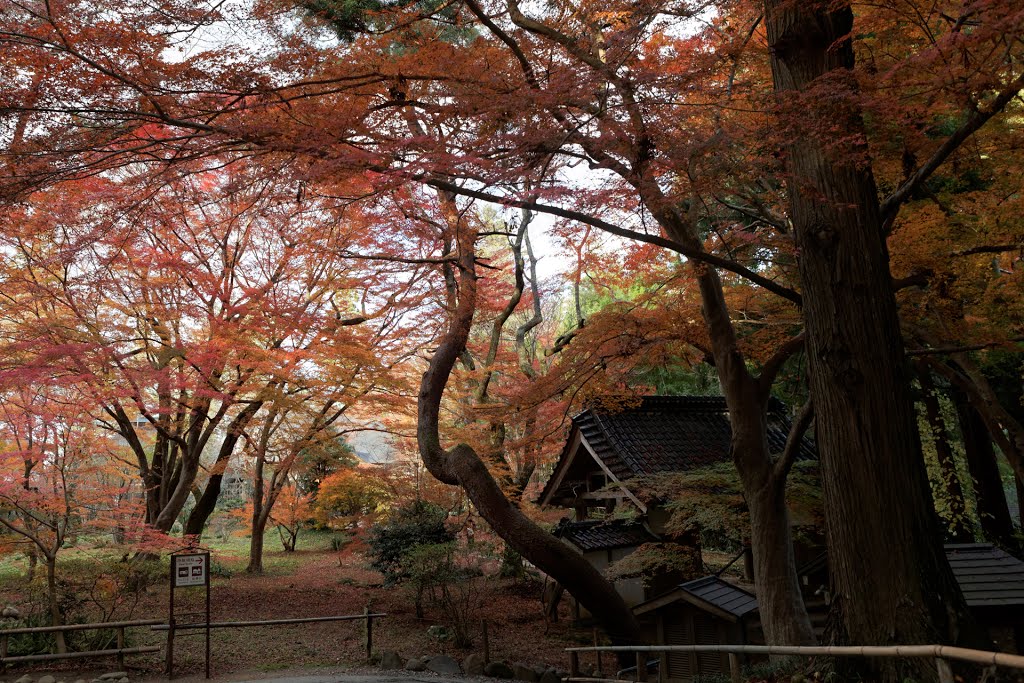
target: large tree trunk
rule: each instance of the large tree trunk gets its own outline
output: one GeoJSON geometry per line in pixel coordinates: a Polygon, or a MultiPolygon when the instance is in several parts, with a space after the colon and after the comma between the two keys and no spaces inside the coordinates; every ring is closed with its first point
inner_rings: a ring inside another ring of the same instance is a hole
{"type": "Polygon", "coordinates": [[[504,541],[563,586],[586,607],[617,644],[636,644],[641,642],[640,628],[636,618],[609,581],[577,552],[534,523],[507,499],[481,459],[469,445],[459,444],[450,449],[443,448],[440,441],[439,426],[440,403],[451,372],[467,341],[476,305],[475,235],[457,216],[452,198],[443,200],[458,246],[459,260],[458,299],[446,332],[433,355],[422,379],[418,400],[417,437],[420,455],[428,471],[442,483],[462,486],[480,514],[504,541]]]}
{"type": "MultiPolygon", "coordinates": [[[[790,138],[788,157],[790,208],[798,249],[811,392],[815,405],[833,598],[828,635],[829,642],[876,646],[895,643],[965,642],[977,633],[945,557],[922,458],[875,183],[862,143],[819,140],[815,132],[838,127],[849,142],[864,139],[853,74],[852,11],[847,5],[766,0],[766,23],[775,88],[784,105],[791,102],[805,132],[790,138]],[[833,97],[802,100],[801,95],[828,74],[833,97]],[[829,102],[828,111],[810,109],[825,101],[829,102]],[[845,87],[849,102],[836,105],[845,87]]],[[[874,661],[859,663],[887,681],[901,680],[901,666],[908,666],[914,677],[933,676],[930,665],[874,661]]]]}
{"type": "Polygon", "coordinates": [[[1004,489],[991,439],[984,421],[961,391],[955,390],[952,394],[957,411],[961,435],[975,496],[977,514],[985,538],[1007,548],[1016,549],[1017,545],[1004,489]]]}

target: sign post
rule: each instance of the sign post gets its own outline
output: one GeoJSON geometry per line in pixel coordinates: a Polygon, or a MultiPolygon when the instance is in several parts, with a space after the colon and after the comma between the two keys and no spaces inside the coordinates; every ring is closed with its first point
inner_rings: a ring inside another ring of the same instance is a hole
{"type": "Polygon", "coordinates": [[[211,610],[210,585],[210,553],[189,550],[171,555],[168,630],[166,650],[166,672],[169,679],[173,674],[173,655],[176,624],[175,603],[175,591],[180,588],[205,587],[205,613],[188,613],[177,616],[188,617],[203,616],[205,626],[205,678],[210,679],[210,632],[211,610]]]}

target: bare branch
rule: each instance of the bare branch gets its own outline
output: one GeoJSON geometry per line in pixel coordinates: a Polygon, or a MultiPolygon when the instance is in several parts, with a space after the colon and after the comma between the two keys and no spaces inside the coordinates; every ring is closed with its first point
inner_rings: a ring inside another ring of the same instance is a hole
{"type": "Polygon", "coordinates": [[[775,481],[782,485],[785,481],[800,450],[802,440],[814,417],[813,400],[808,400],[803,406],[797,416],[791,428],[783,451],[774,464],[774,473],[775,481]]]}

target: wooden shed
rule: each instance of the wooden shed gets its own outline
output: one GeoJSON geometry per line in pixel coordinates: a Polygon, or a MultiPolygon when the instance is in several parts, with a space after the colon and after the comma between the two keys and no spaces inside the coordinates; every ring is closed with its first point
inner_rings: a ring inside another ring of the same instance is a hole
{"type": "MultiPolygon", "coordinates": [[[[972,614],[981,626],[985,628],[999,650],[1006,652],[1024,653],[1024,562],[990,543],[945,544],[945,554],[972,614]]],[[[827,555],[822,555],[798,569],[805,602],[815,624],[822,622],[830,599],[827,555]]]]}
{"type": "MultiPolygon", "coordinates": [[[[716,576],[708,576],[681,584],[671,591],[635,607],[634,612],[640,621],[648,642],[669,645],[728,644],[764,644],[757,613],[757,601],[753,594],[716,576]]],[[[691,681],[695,676],[730,675],[728,655],[724,653],[662,653],[660,657],[660,681],[691,681]]]]}
{"type": "Polygon", "coordinates": [[[947,558],[972,613],[979,623],[986,629],[999,650],[1024,654],[1024,562],[993,545],[976,543],[972,544],[947,544],[945,548],[947,558]]]}

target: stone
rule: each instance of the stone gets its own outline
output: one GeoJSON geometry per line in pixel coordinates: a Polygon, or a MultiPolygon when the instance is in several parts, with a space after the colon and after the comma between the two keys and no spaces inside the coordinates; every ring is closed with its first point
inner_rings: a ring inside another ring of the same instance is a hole
{"type": "Polygon", "coordinates": [[[539,683],[561,683],[562,678],[556,670],[552,668],[549,668],[540,676],[539,683]]]}
{"type": "Polygon", "coordinates": [[[118,683],[130,683],[129,678],[126,676],[119,679],[118,683]]]}
{"type": "Polygon", "coordinates": [[[502,679],[510,679],[514,677],[514,671],[507,663],[500,661],[495,661],[485,665],[484,670],[484,674],[490,677],[502,679]]]}
{"type": "Polygon", "coordinates": [[[128,672],[124,671],[117,671],[113,672],[104,673],[97,678],[102,681],[117,680],[128,677],[128,672]]]}
{"type": "Polygon", "coordinates": [[[8,604],[0,611],[0,615],[4,618],[13,618],[15,619],[20,617],[20,612],[17,608],[13,606],[8,604]]]}
{"type": "Polygon", "coordinates": [[[426,669],[439,674],[457,675],[461,673],[459,665],[454,659],[446,655],[438,655],[429,659],[426,663],[426,669]]]}
{"type": "Polygon", "coordinates": [[[56,683],[55,677],[47,674],[42,676],[38,679],[37,683],[56,683]]]}
{"type": "Polygon", "coordinates": [[[380,665],[382,669],[401,669],[404,665],[404,661],[398,652],[388,650],[383,652],[382,651],[380,665]]]}
{"type": "Polygon", "coordinates": [[[34,683],[34,679],[29,675],[25,674],[16,680],[15,683],[34,683]]]}
{"type": "Polygon", "coordinates": [[[466,675],[478,676],[483,675],[485,664],[483,656],[477,653],[473,653],[464,658],[462,666],[463,670],[466,675]]]}
{"type": "Polygon", "coordinates": [[[416,672],[420,672],[425,671],[426,667],[422,659],[418,658],[413,658],[408,660],[405,666],[405,670],[416,672]]]}
{"type": "Polygon", "coordinates": [[[516,680],[523,681],[527,683],[537,683],[539,678],[534,667],[519,662],[512,664],[513,675],[516,680]]]}

